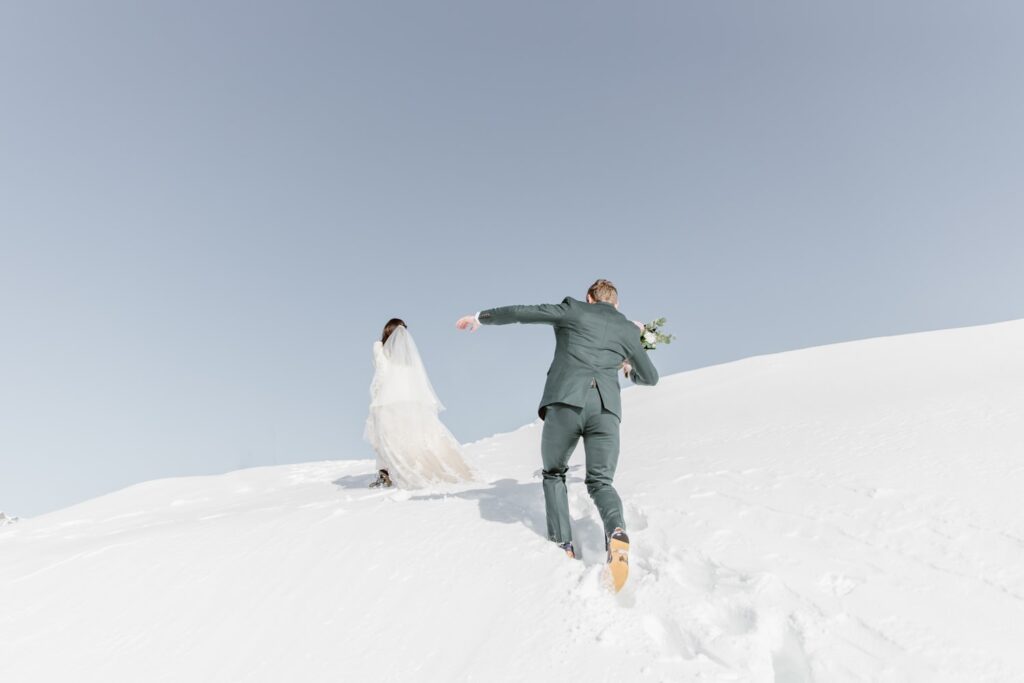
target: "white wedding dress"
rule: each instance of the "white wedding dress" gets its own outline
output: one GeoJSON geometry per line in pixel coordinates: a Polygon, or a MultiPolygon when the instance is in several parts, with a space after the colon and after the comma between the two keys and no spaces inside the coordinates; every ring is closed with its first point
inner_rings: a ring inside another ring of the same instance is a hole
{"type": "Polygon", "coordinates": [[[392,480],[401,488],[421,488],[435,482],[458,482],[472,479],[472,472],[463,459],[459,443],[440,420],[438,414],[444,408],[436,396],[411,335],[405,327],[398,326],[384,344],[375,341],[373,349],[375,373],[370,389],[371,399],[364,435],[378,455],[378,468],[387,470],[392,480]]]}

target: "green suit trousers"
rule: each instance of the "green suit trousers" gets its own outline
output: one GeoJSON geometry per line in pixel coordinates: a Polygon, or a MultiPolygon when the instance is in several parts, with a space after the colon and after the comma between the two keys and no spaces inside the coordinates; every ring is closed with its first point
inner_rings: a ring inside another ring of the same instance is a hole
{"type": "Polygon", "coordinates": [[[600,393],[596,387],[590,387],[583,408],[557,403],[547,406],[542,435],[543,486],[549,539],[559,543],[571,542],[572,535],[565,477],[568,470],[568,462],[580,438],[583,438],[586,457],[586,482],[587,489],[601,517],[606,534],[625,526],[621,500],[612,484],[619,455],[619,417],[603,408],[600,393]]]}

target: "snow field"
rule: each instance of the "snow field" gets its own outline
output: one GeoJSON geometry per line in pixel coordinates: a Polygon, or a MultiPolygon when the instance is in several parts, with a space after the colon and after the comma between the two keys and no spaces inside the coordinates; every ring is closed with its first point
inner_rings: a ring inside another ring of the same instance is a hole
{"type": "Polygon", "coordinates": [[[499,681],[580,679],[618,681],[1024,681],[1024,518],[1018,502],[1024,481],[1024,321],[864,341],[756,358],[668,377],[657,387],[624,391],[623,447],[616,484],[625,502],[633,553],[630,583],[616,596],[602,588],[602,527],[583,485],[582,451],[570,463],[570,506],[583,561],[569,561],[546,539],[539,473],[539,423],[466,446],[467,458],[480,470],[479,482],[433,491],[371,491],[372,461],[317,462],[147,483],[0,530],[0,679],[7,683],[47,681],[499,681]]]}

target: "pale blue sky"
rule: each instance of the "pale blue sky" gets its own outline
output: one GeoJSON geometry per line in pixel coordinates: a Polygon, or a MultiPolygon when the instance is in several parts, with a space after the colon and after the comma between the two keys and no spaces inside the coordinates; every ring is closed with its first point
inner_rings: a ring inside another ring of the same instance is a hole
{"type": "Polygon", "coordinates": [[[753,355],[863,337],[989,322],[1024,316],[1024,126],[1024,8],[1017,2],[401,2],[25,2],[0,4],[0,510],[32,516],[150,478],[228,471],[239,466],[372,456],[361,437],[371,371],[371,342],[392,315],[408,320],[447,410],[445,420],[463,442],[531,422],[553,345],[546,328],[485,329],[474,336],[455,334],[454,319],[487,306],[578,298],[596,276],[615,280],[631,318],[668,317],[679,342],[655,353],[663,374],[753,355]]]}

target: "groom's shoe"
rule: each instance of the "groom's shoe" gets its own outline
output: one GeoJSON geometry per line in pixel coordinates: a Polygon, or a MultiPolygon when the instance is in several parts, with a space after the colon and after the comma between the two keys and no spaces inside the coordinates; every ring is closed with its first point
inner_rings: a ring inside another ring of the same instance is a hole
{"type": "Polygon", "coordinates": [[[629,538],[625,531],[617,527],[607,538],[607,563],[612,586],[615,592],[619,592],[625,584],[628,577],[629,565],[629,538]]]}
{"type": "Polygon", "coordinates": [[[558,545],[566,554],[568,558],[572,559],[576,559],[576,555],[573,544],[570,540],[570,542],[560,543],[558,545]]]}
{"type": "Polygon", "coordinates": [[[379,470],[377,479],[370,483],[369,488],[391,487],[394,486],[387,470],[382,469],[379,470]]]}

